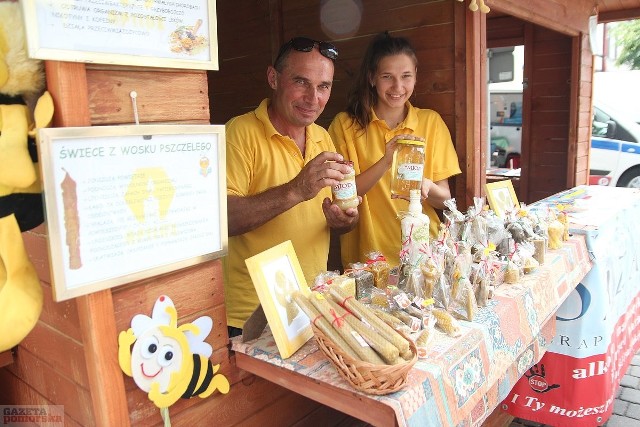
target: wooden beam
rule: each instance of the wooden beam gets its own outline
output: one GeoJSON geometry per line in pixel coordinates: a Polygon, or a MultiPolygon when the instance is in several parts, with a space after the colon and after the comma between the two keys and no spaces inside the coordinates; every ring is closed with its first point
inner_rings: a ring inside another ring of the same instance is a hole
{"type": "Polygon", "coordinates": [[[124,384],[123,374],[118,363],[118,343],[111,290],[105,290],[77,298],[78,311],[81,325],[83,342],[85,349],[85,356],[95,419],[98,426],[120,426],[125,427],[130,425],[130,421],[124,384]]]}
{"type": "Polygon", "coordinates": [[[492,10],[510,15],[518,18],[559,32],[571,36],[576,36],[581,32],[588,33],[588,17],[596,12],[595,11],[592,0],[573,0],[570,2],[563,0],[529,0],[525,1],[503,0],[492,0],[489,4],[492,10]]]}
{"type": "Polygon", "coordinates": [[[91,126],[90,117],[85,63],[77,63],[53,61],[45,61],[45,68],[47,80],[47,89],[51,94],[54,101],[54,127],[91,126]]]}
{"type": "Polygon", "coordinates": [[[640,8],[632,8],[630,9],[619,10],[604,12],[600,12],[598,15],[598,23],[603,23],[628,20],[636,19],[640,18],[640,8]]]}
{"type": "MultiPolygon", "coordinates": [[[[130,425],[123,375],[119,367],[117,356],[118,352],[117,332],[111,290],[105,290],[77,298],[76,300],[92,401],[94,419],[97,426],[121,426],[125,427],[130,425]]],[[[46,61],[45,66],[48,89],[54,100],[54,125],[58,127],[83,126],[91,126],[88,89],[85,64],[68,62],[46,61]]]]}

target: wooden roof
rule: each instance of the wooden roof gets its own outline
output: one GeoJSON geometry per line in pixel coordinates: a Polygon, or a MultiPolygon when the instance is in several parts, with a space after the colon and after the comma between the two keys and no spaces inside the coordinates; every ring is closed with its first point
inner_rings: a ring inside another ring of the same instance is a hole
{"type": "Polygon", "coordinates": [[[596,1],[599,14],[598,22],[607,22],[640,18],[640,0],[598,0],[596,1]]]}

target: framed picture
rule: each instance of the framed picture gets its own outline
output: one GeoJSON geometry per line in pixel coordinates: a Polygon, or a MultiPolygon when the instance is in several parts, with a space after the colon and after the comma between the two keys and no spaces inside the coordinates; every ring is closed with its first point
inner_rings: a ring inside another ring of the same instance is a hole
{"type": "Polygon", "coordinates": [[[284,242],[245,260],[246,264],[273,335],[280,354],[283,359],[289,357],[293,354],[313,336],[309,318],[297,305],[291,297],[292,292],[299,291],[306,293],[310,292],[291,241],[284,242]]]}
{"type": "Polygon", "coordinates": [[[215,1],[197,0],[166,1],[161,3],[150,1],[123,1],[97,2],[93,0],[21,0],[27,36],[28,53],[31,58],[47,60],[173,68],[218,70],[218,55],[215,1]]]}
{"type": "Polygon", "coordinates": [[[40,129],[38,146],[43,184],[51,275],[55,301],[60,301],[183,268],[225,255],[227,251],[226,166],[224,125],[138,125],[40,129]]]}
{"type": "Polygon", "coordinates": [[[485,184],[487,199],[490,207],[498,217],[503,218],[506,212],[511,211],[520,207],[513,185],[511,180],[503,180],[485,184]]]}

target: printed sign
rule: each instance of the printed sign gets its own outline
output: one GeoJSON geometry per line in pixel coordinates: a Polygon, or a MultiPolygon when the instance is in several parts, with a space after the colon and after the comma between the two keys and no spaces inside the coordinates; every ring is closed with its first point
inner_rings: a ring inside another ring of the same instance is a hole
{"type": "Polygon", "coordinates": [[[203,125],[186,126],[156,125],[152,126],[129,126],[41,129],[39,146],[45,193],[46,215],[55,299],[59,301],[202,262],[225,254],[227,241],[226,194],[226,173],[224,149],[224,127],[203,125]]]}
{"type": "Polygon", "coordinates": [[[40,59],[175,68],[218,69],[215,2],[203,0],[184,0],[178,1],[158,0],[23,0],[22,5],[26,23],[29,57],[40,59]]]}

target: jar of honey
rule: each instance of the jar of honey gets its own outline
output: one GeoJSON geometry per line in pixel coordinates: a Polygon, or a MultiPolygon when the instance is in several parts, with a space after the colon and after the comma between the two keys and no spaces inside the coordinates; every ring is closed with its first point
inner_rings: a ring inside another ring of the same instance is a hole
{"type": "Polygon", "coordinates": [[[394,154],[392,163],[391,194],[409,199],[410,190],[420,190],[422,185],[425,156],[425,143],[417,140],[398,140],[394,154]]]}
{"type": "Polygon", "coordinates": [[[356,187],[355,174],[352,161],[338,162],[349,166],[349,171],[340,182],[332,187],[333,198],[333,202],[340,207],[343,211],[349,208],[354,208],[358,206],[359,200],[356,187]]]}

